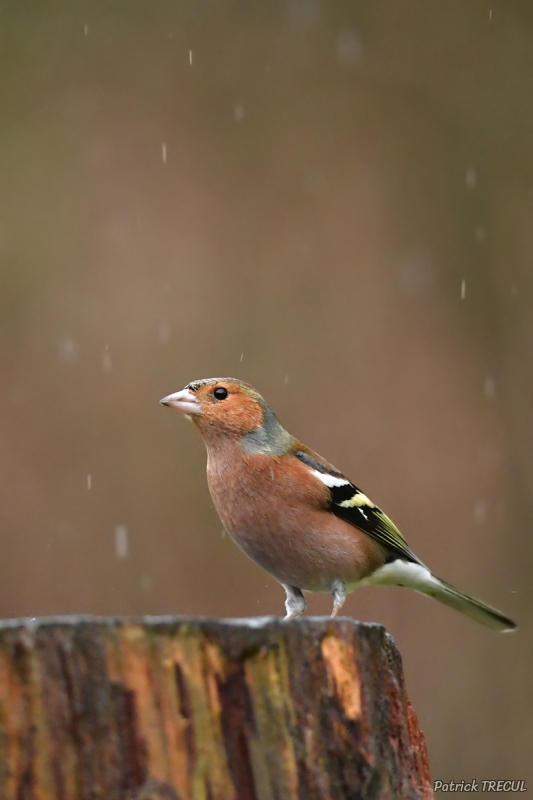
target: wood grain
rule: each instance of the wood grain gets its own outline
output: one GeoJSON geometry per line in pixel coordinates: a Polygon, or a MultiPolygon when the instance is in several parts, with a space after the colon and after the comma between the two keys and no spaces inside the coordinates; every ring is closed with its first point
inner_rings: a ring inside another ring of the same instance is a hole
{"type": "Polygon", "coordinates": [[[365,625],[346,619],[307,618],[284,623],[276,618],[219,621],[182,617],[129,619],[69,618],[30,621],[14,620],[0,624],[0,800],[164,800],[342,800],[346,798],[432,798],[425,742],[405,691],[400,656],[391,638],[379,626],[365,625]]]}

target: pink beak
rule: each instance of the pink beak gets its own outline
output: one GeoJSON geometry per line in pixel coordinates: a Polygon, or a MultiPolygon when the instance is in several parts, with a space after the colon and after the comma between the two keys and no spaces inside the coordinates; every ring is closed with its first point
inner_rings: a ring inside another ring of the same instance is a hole
{"type": "Polygon", "coordinates": [[[185,414],[195,414],[199,415],[202,414],[201,406],[198,402],[194,393],[190,390],[186,388],[178,392],[169,395],[160,400],[161,404],[174,408],[185,414]]]}

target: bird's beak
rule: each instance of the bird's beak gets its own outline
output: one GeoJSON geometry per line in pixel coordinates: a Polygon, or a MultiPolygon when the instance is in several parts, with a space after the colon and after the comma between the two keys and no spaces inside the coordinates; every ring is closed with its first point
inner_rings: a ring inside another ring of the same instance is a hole
{"type": "Polygon", "coordinates": [[[164,405],[178,410],[187,415],[194,414],[198,415],[202,414],[201,406],[200,406],[194,393],[187,388],[169,395],[160,400],[160,403],[164,405]]]}

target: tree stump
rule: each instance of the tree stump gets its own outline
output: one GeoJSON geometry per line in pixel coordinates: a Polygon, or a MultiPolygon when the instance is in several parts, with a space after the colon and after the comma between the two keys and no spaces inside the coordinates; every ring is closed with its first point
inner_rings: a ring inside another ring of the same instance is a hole
{"type": "Polygon", "coordinates": [[[319,800],[382,798],[432,798],[424,737],[406,695],[399,652],[382,627],[357,623],[349,619],[304,618],[285,623],[276,618],[219,621],[185,617],[118,619],[74,617],[38,620],[17,620],[0,623],[0,800],[319,800]]]}

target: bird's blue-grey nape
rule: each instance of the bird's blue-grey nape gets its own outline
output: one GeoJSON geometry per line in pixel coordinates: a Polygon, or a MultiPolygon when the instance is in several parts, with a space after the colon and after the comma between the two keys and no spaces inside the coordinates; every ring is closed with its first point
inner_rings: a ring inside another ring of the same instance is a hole
{"type": "Polygon", "coordinates": [[[242,440],[242,444],[247,453],[255,455],[258,454],[280,456],[285,455],[293,446],[296,440],[283,427],[269,407],[264,404],[264,418],[263,425],[256,429],[244,435],[242,440]]]}
{"type": "MultiPolygon", "coordinates": [[[[294,456],[311,469],[323,474],[328,474],[343,477],[341,473],[330,465],[323,463],[304,451],[296,450],[293,454],[294,456]]],[[[348,481],[345,479],[345,484],[350,485],[348,481]]]]}

